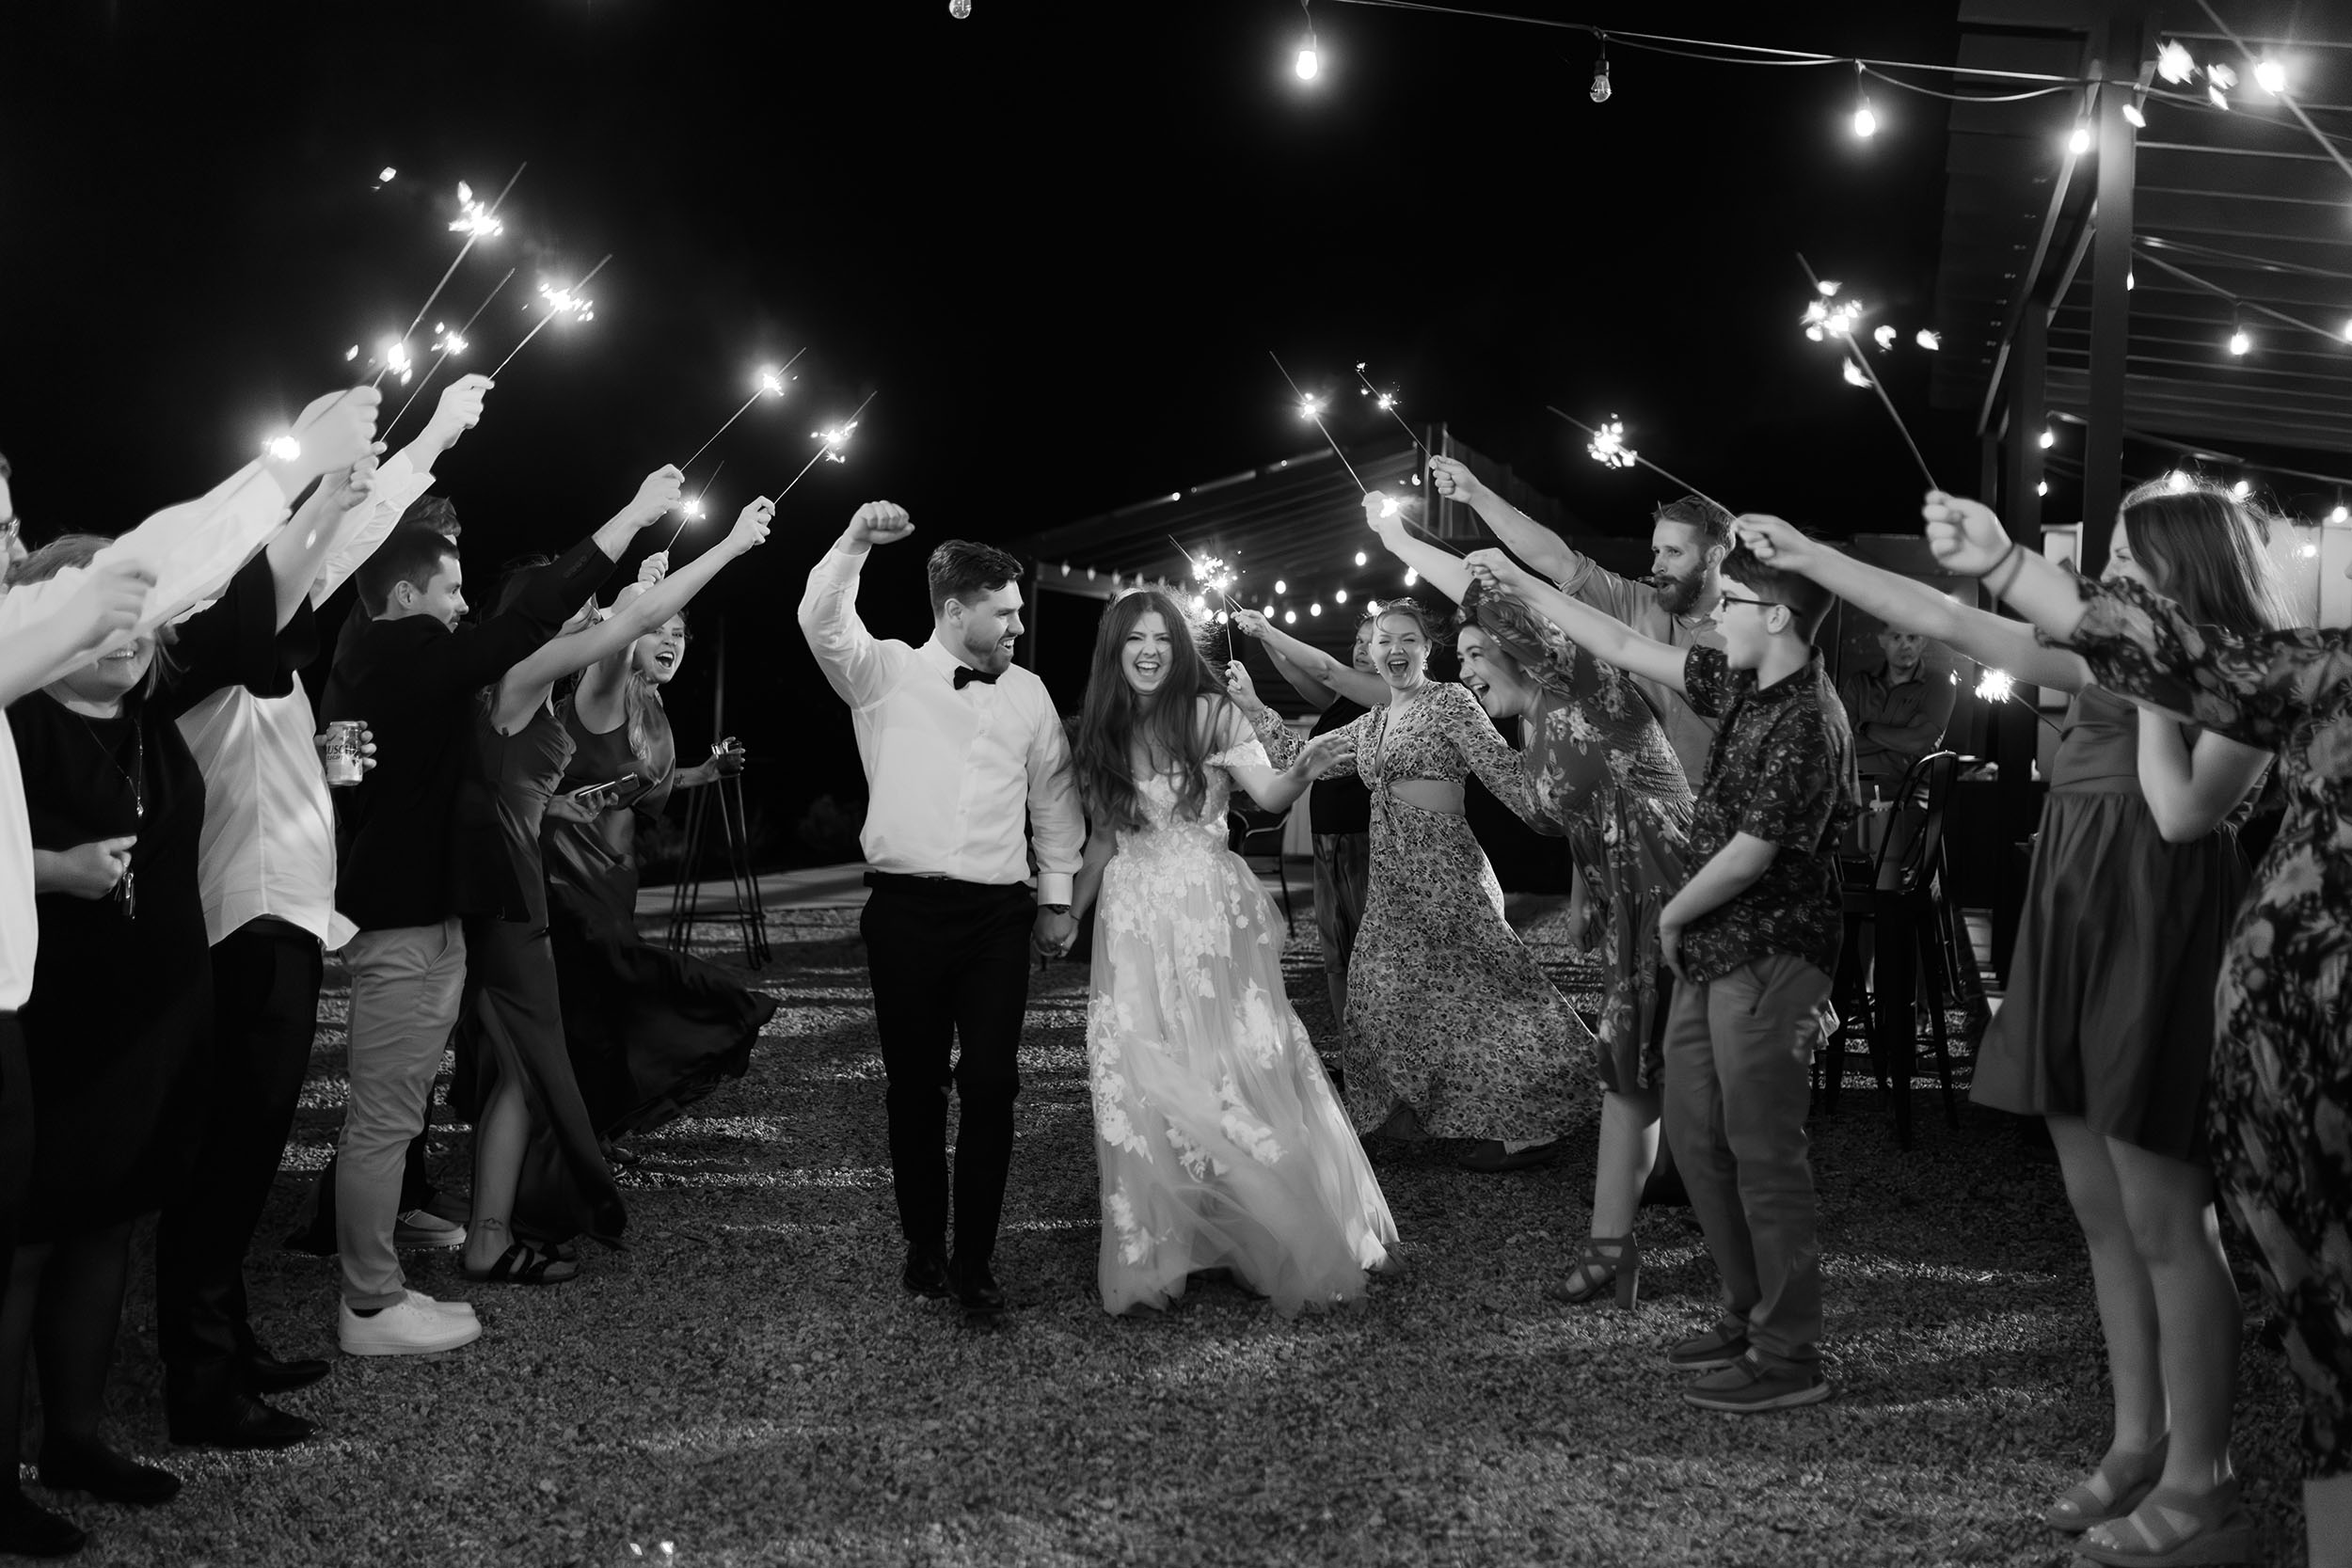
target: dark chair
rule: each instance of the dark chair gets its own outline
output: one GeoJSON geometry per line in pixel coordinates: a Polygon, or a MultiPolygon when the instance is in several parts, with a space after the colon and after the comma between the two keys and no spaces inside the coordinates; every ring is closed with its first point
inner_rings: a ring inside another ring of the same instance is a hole
{"type": "Polygon", "coordinates": [[[1287,934],[1295,934],[1295,916],[1282,846],[1289,812],[1269,812],[1254,806],[1232,805],[1228,812],[1229,847],[1256,872],[1265,868],[1259,863],[1269,860],[1278,879],[1287,934]]]}
{"type": "Polygon", "coordinates": [[[1823,1045],[1827,1058],[1820,1082],[1823,1108],[1834,1111],[1843,1081],[1847,1046],[1858,1029],[1867,1043],[1875,1076],[1893,1096],[1898,1142],[1909,1148],[1912,1132],[1911,1082],[1918,1034],[1915,1011],[1924,991],[1947,1121],[1958,1129],[1946,1017],[1956,989],[1949,947],[1952,920],[1943,894],[1950,882],[1943,863],[1944,825],[1958,764],[1956,752],[1937,752],[1921,758],[1907,771],[1896,793],[1884,837],[1869,859],[1842,861],[1845,934],[1831,996],[1841,1020],[1823,1045]],[[1875,985],[1861,948],[1866,929],[1874,939],[1875,985]],[[1881,998],[1901,999],[1896,1007],[1883,1006],[1881,998]]]}

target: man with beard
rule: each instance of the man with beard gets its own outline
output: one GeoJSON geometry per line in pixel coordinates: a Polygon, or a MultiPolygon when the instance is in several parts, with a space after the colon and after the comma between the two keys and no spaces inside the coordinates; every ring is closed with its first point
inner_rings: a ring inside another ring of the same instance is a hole
{"type": "MultiPolygon", "coordinates": [[[[1732,544],[1730,514],[1697,496],[1687,496],[1658,509],[1652,531],[1653,570],[1648,578],[1635,581],[1610,572],[1492,491],[1457,459],[1438,456],[1430,461],[1431,483],[1439,497],[1469,504],[1517,557],[1571,596],[1677,650],[1724,646],[1713,619],[1721,593],[1720,567],[1732,544]]],[[[1635,683],[1655,708],[1689,781],[1702,781],[1718,726],[1693,710],[1680,693],[1638,675],[1635,683]]]]}
{"type": "Polygon", "coordinates": [[[1951,716],[1957,692],[1948,670],[1934,669],[1923,657],[1929,641],[1920,634],[1882,627],[1876,635],[1886,659],[1882,669],[1858,672],[1845,681],[1838,691],[1852,728],[1857,765],[1866,797],[1873,785],[1891,796],[1911,766],[1939,745],[1951,716]]]}

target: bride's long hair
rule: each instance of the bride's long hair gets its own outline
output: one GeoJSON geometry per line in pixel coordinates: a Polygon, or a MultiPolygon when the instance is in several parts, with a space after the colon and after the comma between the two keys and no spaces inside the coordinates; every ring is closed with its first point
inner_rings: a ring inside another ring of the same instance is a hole
{"type": "Polygon", "coordinates": [[[1145,826],[1133,757],[1139,749],[1155,773],[1174,776],[1180,814],[1199,818],[1209,789],[1206,762],[1218,716],[1229,701],[1195,640],[1190,622],[1174,599],[1161,591],[1142,588],[1115,600],[1099,624],[1075,752],[1075,765],[1083,799],[1096,821],[1131,832],[1145,826]],[[1160,686],[1149,695],[1136,692],[1126,677],[1120,657],[1128,636],[1144,614],[1158,611],[1170,635],[1168,665],[1160,686]]]}

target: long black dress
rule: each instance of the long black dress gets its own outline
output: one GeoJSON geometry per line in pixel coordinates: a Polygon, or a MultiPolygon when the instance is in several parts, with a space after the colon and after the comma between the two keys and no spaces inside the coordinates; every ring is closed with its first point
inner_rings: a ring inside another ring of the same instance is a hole
{"type": "Polygon", "coordinates": [[[587,730],[568,705],[564,722],[575,749],[560,787],[566,791],[638,774],[618,810],[607,810],[593,824],[548,819],[542,833],[549,902],[549,926],[573,1068],[596,1127],[610,1139],[667,1123],[723,1081],[742,1077],[760,1030],[777,1007],[775,998],[747,990],[709,963],[645,942],[636,925],[637,874],[632,856],[635,808],[654,812],[668,798],[675,773],[675,745],[659,705],[649,704],[647,757],[632,754],[625,723],[603,735],[587,730]]]}
{"type": "Polygon", "coordinates": [[[134,835],[129,891],[92,900],[59,892],[38,895],[39,942],[32,996],[20,1012],[33,1109],[32,1176],[18,1239],[31,1244],[100,1230],[157,1209],[191,1166],[210,1108],[215,1075],[212,971],[197,868],[205,784],[174,718],[211,691],[236,683],[271,696],[291,689],[276,647],[275,592],[265,558],[256,557],[214,605],[182,625],[172,653],[178,678],[152,699],[132,693],[115,719],[87,718],[37,690],[8,710],[22,764],[33,847],[57,852],[95,840],[134,835]]]}
{"type": "Polygon", "coordinates": [[[545,1243],[560,1243],[580,1234],[613,1243],[626,1226],[625,1208],[571,1069],[550,943],[547,881],[540,865],[540,835],[547,804],[574,750],[563,718],[545,703],[515,735],[500,735],[491,722],[492,697],[485,697],[476,736],[482,771],[495,786],[498,819],[530,912],[523,922],[476,915],[466,919],[467,983],[457,1033],[461,1082],[470,1082],[476,1118],[502,1077],[518,1079],[530,1109],[531,1132],[515,1198],[513,1224],[516,1232],[545,1243]]]}

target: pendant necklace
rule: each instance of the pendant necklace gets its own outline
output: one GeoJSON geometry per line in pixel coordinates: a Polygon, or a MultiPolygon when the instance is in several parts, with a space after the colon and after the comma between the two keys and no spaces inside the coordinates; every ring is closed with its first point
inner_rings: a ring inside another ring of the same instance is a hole
{"type": "MultiPolygon", "coordinates": [[[[135,741],[135,771],[123,769],[115,750],[108,747],[86,716],[76,713],[87,733],[130,786],[134,800],[135,834],[143,822],[144,735],[136,714],[131,716],[133,736],[135,741]]],[[[126,918],[135,919],[135,872],[129,867],[127,857],[124,869],[113,891],[113,895],[119,904],[126,918]]]]}

